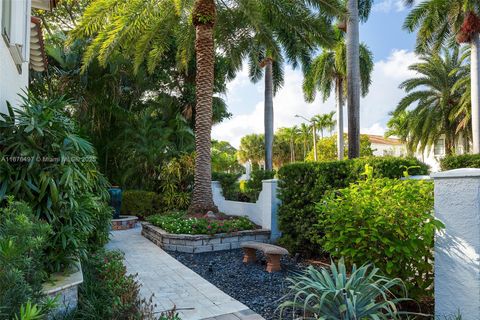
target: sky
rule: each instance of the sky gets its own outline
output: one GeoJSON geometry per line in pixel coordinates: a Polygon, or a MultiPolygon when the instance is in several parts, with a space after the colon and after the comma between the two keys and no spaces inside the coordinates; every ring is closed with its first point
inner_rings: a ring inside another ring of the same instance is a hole
{"type": "MultiPolygon", "coordinates": [[[[410,9],[403,6],[401,0],[376,0],[368,21],[360,26],[360,40],[370,48],[374,55],[375,66],[372,76],[372,84],[368,95],[361,100],[361,133],[378,134],[383,135],[386,129],[386,124],[389,118],[389,112],[393,110],[405,93],[398,87],[400,83],[414,74],[407,67],[419,60],[413,51],[415,44],[415,34],[411,34],[402,29],[403,22],[410,9]]],[[[247,134],[264,132],[263,104],[264,86],[263,80],[254,85],[250,82],[246,67],[227,86],[228,90],[224,97],[232,114],[231,118],[213,127],[212,139],[228,141],[235,147],[239,147],[241,137],[247,134]]],[[[319,96],[312,104],[304,101],[302,89],[303,76],[300,69],[294,70],[288,64],[285,69],[285,85],[279,90],[274,98],[274,129],[301,124],[303,120],[295,117],[296,114],[309,118],[316,114],[326,113],[335,110],[335,102],[333,92],[330,98],[324,103],[319,96]]]]}

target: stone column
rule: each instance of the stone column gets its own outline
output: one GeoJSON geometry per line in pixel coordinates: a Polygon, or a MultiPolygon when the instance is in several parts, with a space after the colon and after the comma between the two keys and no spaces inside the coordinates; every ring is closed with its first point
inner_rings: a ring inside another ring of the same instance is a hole
{"type": "Polygon", "coordinates": [[[271,240],[273,241],[277,239],[281,236],[278,226],[278,208],[280,204],[280,201],[277,196],[278,180],[276,179],[272,179],[268,180],[262,180],[262,201],[261,206],[262,216],[262,227],[271,230],[271,240]]]}
{"type": "Polygon", "coordinates": [[[439,318],[456,314],[460,311],[463,320],[475,320],[480,319],[480,191],[480,169],[458,169],[449,171],[432,174],[435,185],[435,216],[445,224],[446,228],[436,234],[435,244],[435,316],[439,318]]]}

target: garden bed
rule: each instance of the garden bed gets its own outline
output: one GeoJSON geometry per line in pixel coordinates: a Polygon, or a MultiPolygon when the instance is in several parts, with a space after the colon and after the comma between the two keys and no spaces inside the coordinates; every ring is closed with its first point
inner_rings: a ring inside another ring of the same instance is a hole
{"type": "MultiPolygon", "coordinates": [[[[274,313],[280,303],[280,299],[288,292],[288,284],[286,278],[303,269],[302,265],[295,263],[294,259],[287,257],[282,258],[282,271],[269,274],[265,270],[265,258],[259,252],[257,264],[244,265],[242,261],[243,254],[241,249],[228,251],[214,252],[199,254],[192,254],[176,252],[169,252],[172,256],[229,295],[244,304],[257,313],[261,315],[268,320],[278,319],[278,313],[274,313]]],[[[290,318],[286,315],[286,319],[290,318]]]]}
{"type": "Polygon", "coordinates": [[[147,222],[142,222],[142,235],[160,247],[169,251],[175,251],[189,253],[198,253],[236,249],[240,247],[240,242],[248,241],[269,242],[270,236],[270,230],[260,229],[239,231],[230,233],[222,233],[210,235],[172,234],[147,222]]]}

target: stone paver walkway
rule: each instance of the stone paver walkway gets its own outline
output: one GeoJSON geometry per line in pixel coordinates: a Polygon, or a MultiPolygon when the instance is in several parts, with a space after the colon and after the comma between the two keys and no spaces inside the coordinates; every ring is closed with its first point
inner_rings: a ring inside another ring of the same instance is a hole
{"type": "Polygon", "coordinates": [[[154,294],[153,301],[157,306],[155,312],[171,310],[175,305],[182,320],[259,320],[263,318],[238,301],[234,299],[200,276],[176,260],[163,250],[142,236],[140,225],[134,229],[123,231],[113,231],[110,242],[107,246],[108,249],[117,249],[125,253],[125,263],[129,274],[138,274],[138,280],[142,283],[141,296],[148,299],[154,294]]]}

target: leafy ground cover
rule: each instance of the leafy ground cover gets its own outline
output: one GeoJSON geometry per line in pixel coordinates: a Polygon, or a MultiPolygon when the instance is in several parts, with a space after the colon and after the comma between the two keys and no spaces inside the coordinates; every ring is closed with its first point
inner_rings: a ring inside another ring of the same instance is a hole
{"type": "Polygon", "coordinates": [[[160,228],[170,233],[177,234],[206,234],[210,235],[220,233],[230,233],[239,231],[256,229],[258,227],[246,217],[231,217],[227,216],[217,219],[205,217],[200,217],[190,216],[183,212],[176,212],[166,215],[154,215],[147,218],[147,221],[160,228]]]}

